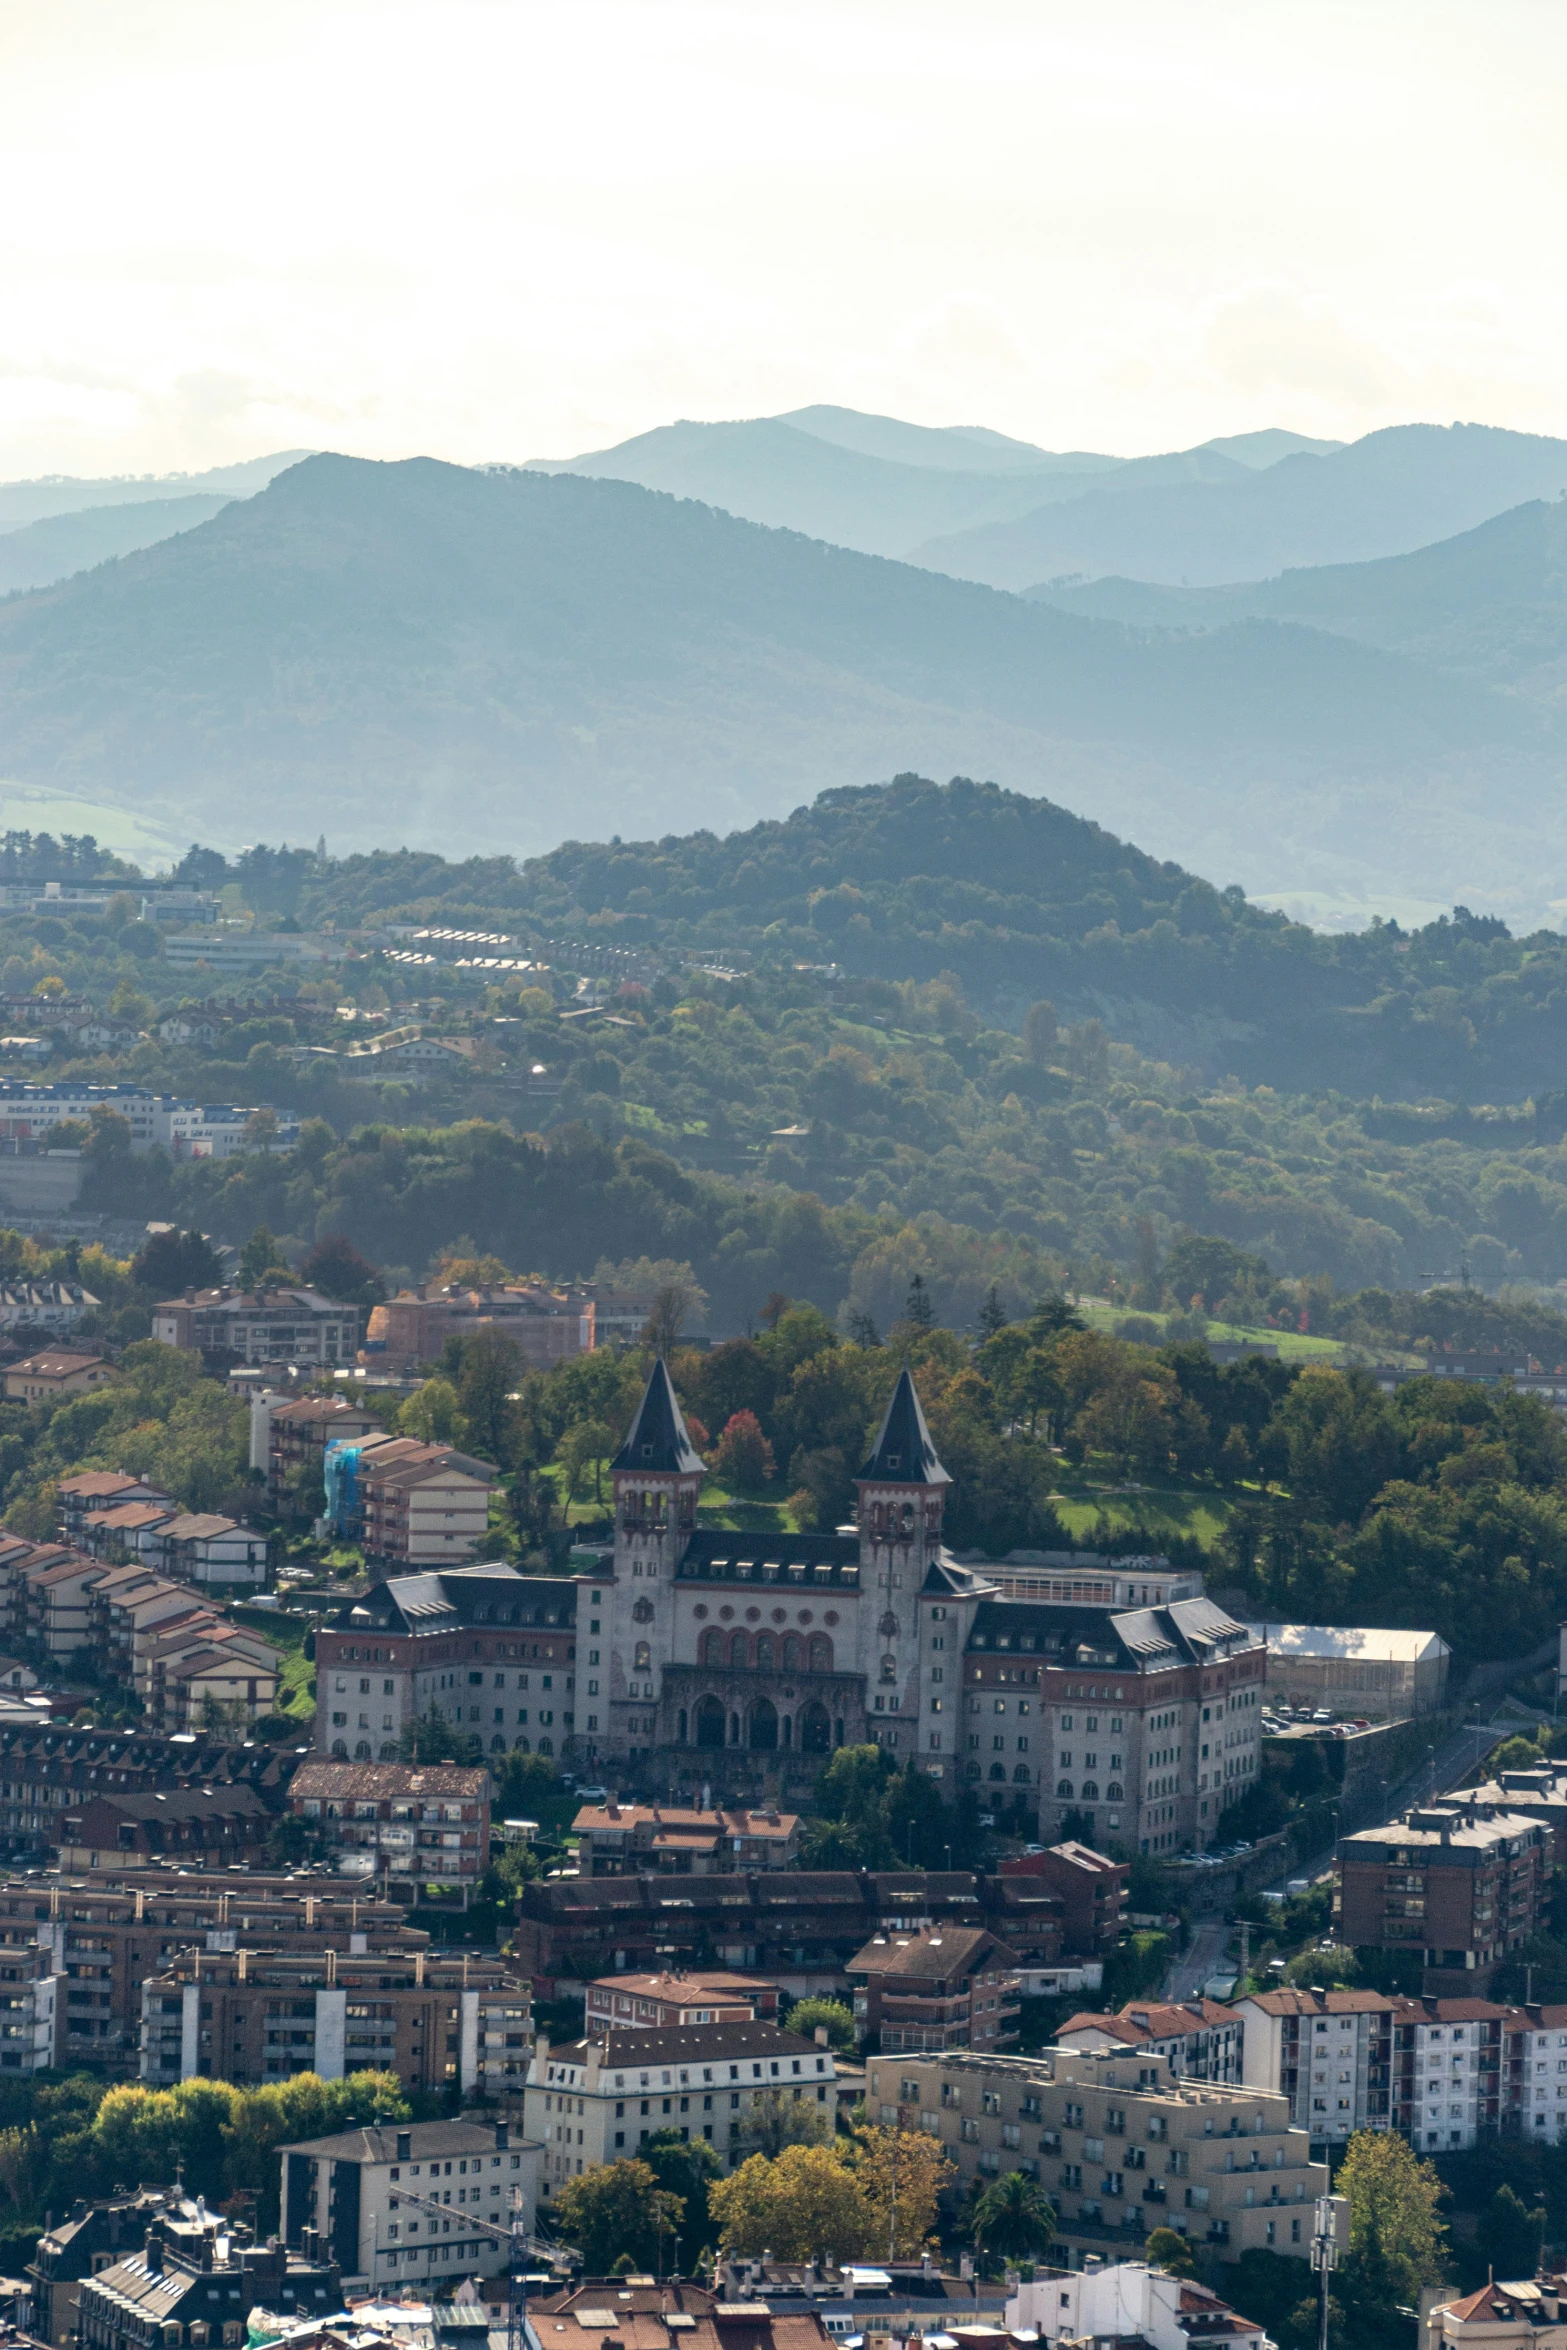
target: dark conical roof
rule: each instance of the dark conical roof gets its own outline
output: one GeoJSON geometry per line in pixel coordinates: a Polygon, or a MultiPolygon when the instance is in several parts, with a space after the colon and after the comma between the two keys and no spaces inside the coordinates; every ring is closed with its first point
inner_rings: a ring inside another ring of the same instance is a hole
{"type": "Polygon", "coordinates": [[[861,1481],[881,1481],[932,1486],[952,1482],[937,1456],[909,1370],[905,1366],[893,1392],[870,1455],[858,1474],[861,1481]]]}
{"type": "Polygon", "coordinates": [[[613,1472],[700,1473],[706,1466],[692,1445],[663,1357],[656,1358],[632,1427],[610,1466],[613,1472]]]}

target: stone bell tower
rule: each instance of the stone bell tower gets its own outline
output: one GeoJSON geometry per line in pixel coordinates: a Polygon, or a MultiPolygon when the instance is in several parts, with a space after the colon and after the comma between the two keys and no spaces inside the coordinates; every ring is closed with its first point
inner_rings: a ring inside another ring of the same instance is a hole
{"type": "MultiPolygon", "coordinates": [[[[631,1429],[611,1464],[615,1515],[613,1588],[609,1596],[608,1649],[599,1676],[605,1693],[596,1706],[602,1724],[598,1747],[605,1760],[638,1760],[660,1742],[657,1727],[663,1667],[674,1656],[674,1573],[695,1528],[697,1501],[706,1467],[693,1447],[663,1359],[655,1361],[631,1429]]],[[[578,1696],[578,1708],[593,1710],[592,1699],[578,1696]]]]}
{"type": "Polygon", "coordinates": [[[870,1454],[856,1480],[861,1586],[858,1669],[865,1675],[865,1711],[874,1738],[909,1760],[915,1751],[920,1717],[918,1596],[941,1548],[945,1492],[951,1481],[936,1453],[908,1368],[901,1373],[870,1454]]]}

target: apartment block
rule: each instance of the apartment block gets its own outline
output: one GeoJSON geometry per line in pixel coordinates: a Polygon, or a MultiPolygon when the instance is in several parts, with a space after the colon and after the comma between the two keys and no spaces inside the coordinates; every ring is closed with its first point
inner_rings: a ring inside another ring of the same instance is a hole
{"type": "Polygon", "coordinates": [[[708,1969],[611,1977],[585,1986],[585,2029],[587,2037],[601,2039],[611,2030],[654,2030],[756,2020],[776,2022],[779,1997],[777,1985],[743,1974],[708,1969]]]}
{"type": "Polygon", "coordinates": [[[324,1838],[346,1871],[358,1867],[389,1880],[473,1885],[488,1865],[491,1781],[486,1770],[439,1765],[304,1763],[288,1787],[291,1811],[324,1838]]]}
{"type": "Polygon", "coordinates": [[[529,1989],[499,1960],[436,1957],[425,1950],[357,1954],[330,1947],[321,1952],[186,1951],[142,1985],[139,2077],[155,2087],[200,2074],[255,2085],[309,2071],[332,2080],[367,2069],[393,2069],[411,2090],[460,2090],[465,2096],[521,2094],[525,2084],[531,2017],[529,1989]]]}
{"type": "Polygon", "coordinates": [[[295,1399],[267,1395],[252,1404],[252,1467],[266,1470],[269,1496],[275,1508],[292,1483],[313,1488],[318,1500],[322,1490],[322,1464],[327,1443],[359,1440],[377,1432],[377,1422],[359,1401],[340,1396],[307,1396],[295,1399]]]}
{"type": "Polygon", "coordinates": [[[209,1877],[183,1874],[119,1883],[75,1880],[0,1882],[0,1973],[42,1950],[59,1980],[57,2029],[58,2062],[63,2066],[88,2060],[115,2070],[134,2069],[141,2053],[142,1983],[194,1948],[214,1953],[239,1949],[316,1957],[330,1947],[346,1957],[390,1953],[406,1968],[428,1945],[428,1935],[407,1923],[404,1909],[371,1898],[299,1891],[249,1875],[209,1877]]]}
{"type": "Polygon", "coordinates": [[[279,2245],[254,2246],[246,2228],[207,2212],[204,2206],[171,2197],[165,2213],[149,2222],[141,2250],[114,2261],[80,2283],[78,2290],[78,2350],[149,2350],[149,2345],[189,2344],[193,2350],[235,2349],[246,2340],[246,2321],[252,2308],[299,2316],[324,2316],[341,2308],[342,2281],[337,2267],[318,2258],[313,2244],[302,2256],[289,2256],[279,2245]]]}
{"type": "Polygon", "coordinates": [[[800,1820],[796,1814],[780,1812],[776,1804],[734,1809],[625,1804],[612,1797],[602,1804],[582,1807],[572,1823],[579,1838],[579,1863],[587,1875],[600,1876],[650,1869],[669,1874],[730,1873],[791,1866],[798,1857],[800,1820]]]}
{"type": "Polygon", "coordinates": [[[1334,1920],[1339,1939],[1353,1946],[1422,1953],[1426,1991],[1482,1996],[1500,1962],[1545,1925],[1555,1846],[1552,1828],[1540,1820],[1466,1799],[1461,1805],[1440,1805],[1408,1812],[1401,1819],[1340,1839],[1335,1860],[1334,1920]]]}
{"type": "Polygon", "coordinates": [[[1397,2130],[1423,2152],[1464,2150],[1496,2134],[1567,2144],[1567,2006],[1510,2007],[1480,1999],[1400,1998],[1355,1991],[1285,1989],[1249,1997],[1236,2005],[1243,2020],[1247,2084],[1277,2090],[1289,2100],[1293,2119],[1317,2141],[1344,2141],[1356,2130],[1397,2130]]]}
{"type": "Polygon", "coordinates": [[[1244,2026],[1236,2008],[1203,1998],[1188,2001],[1132,2003],[1113,2014],[1082,2013],[1071,2017],[1054,2036],[1054,2046],[1086,2054],[1151,2055],[1164,2058],[1179,2078],[1239,2084],[1245,2077],[1243,2062],[1244,2026]]]}
{"type": "Polygon", "coordinates": [[[148,2222],[163,2212],[166,2200],[162,2189],[140,2189],[135,2195],[121,2194],[89,2204],[77,2203],[68,2219],[49,2228],[40,2238],[26,2273],[32,2288],[32,2325],[34,2338],[56,2350],[71,2350],[77,2339],[79,2289],[81,2282],[124,2255],[142,2251],[148,2222]]]}
{"type": "Polygon", "coordinates": [[[312,1370],[354,1363],[359,1337],[359,1310],[302,1287],[267,1289],[257,1293],[242,1293],[223,1287],[160,1302],[153,1310],[152,1337],[174,1348],[249,1365],[291,1364],[312,1370]]]}
{"type": "MultiPolygon", "coordinates": [[[[52,1401],[102,1385],[114,1376],[114,1367],[95,1354],[56,1347],[6,1367],[4,1375],[5,1399],[29,1403],[52,1401]]],[[[9,1312],[0,1311],[0,1326],[36,1319],[60,1327],[71,1327],[98,1301],[77,1285],[53,1284],[45,1286],[76,1293],[50,1311],[40,1302],[35,1310],[19,1292],[24,1285],[0,1285],[0,1300],[9,1289],[9,1312]]]]}
{"type": "Polygon", "coordinates": [[[847,1969],[857,2029],[863,2038],[875,2038],[883,2052],[938,2052],[951,2049],[981,2050],[1005,2046],[1015,2039],[1019,1997],[1016,1956],[984,1928],[925,1927],[904,1933],[892,1932],[875,1936],[852,1958],[847,1969]]]}
{"type": "Polygon", "coordinates": [[[540,2149],[505,2124],[450,2120],[395,2127],[369,2126],[281,2148],[283,2230],[289,2247],[326,2244],[346,2277],[387,2294],[453,2285],[459,2278],[500,2276],[507,2268],[508,2246],[500,2231],[509,2228],[515,2196],[531,2229],[536,2216],[540,2149]]]}
{"type": "Polygon", "coordinates": [[[367,1328],[366,1355],[391,1367],[410,1368],[439,1359],[448,1336],[467,1336],[481,1328],[497,1328],[518,1347],[531,1368],[543,1370],[595,1348],[595,1300],[589,1291],[531,1283],[471,1287],[428,1285],[419,1290],[402,1292],[372,1310],[367,1328]]]}
{"type": "Polygon", "coordinates": [[[283,1785],[294,1764],[293,1755],[268,1746],[240,1744],[200,1728],[174,1738],[143,1730],[82,1730],[52,1723],[0,1721],[0,1845],[9,1861],[41,1861],[58,1842],[61,1817],[97,1796],[196,1788],[222,1795],[240,1785],[258,1791],[269,1807],[281,1808],[283,1785]]]}
{"type": "Polygon", "coordinates": [[[503,1563],[446,1568],[430,1574],[389,1576],[318,1632],[316,1742],[320,1754],[359,1761],[396,1760],[399,1739],[416,1718],[433,1712],[497,1750],[533,1751],[578,1764],[576,1686],[578,1581],[525,1575],[503,1563]]]}
{"type": "Polygon", "coordinates": [[[494,1467],[445,1445],[423,1444],[409,1438],[390,1438],[361,1448],[359,1460],[363,1544],[366,1558],[383,1568],[424,1569],[467,1563],[486,1546],[490,1494],[496,1475],[494,1467]]]}
{"type": "Polygon", "coordinates": [[[612,1878],[536,1880],[524,1886],[512,1937],[518,1962],[542,1988],[606,1976],[718,1964],[764,1975],[799,1996],[820,1992],[845,1997],[852,1960],[879,1933],[913,1932],[924,1926],[987,1927],[1025,1969],[1043,1970],[1060,1962],[1060,1900],[1033,1880],[986,1877],[964,1872],[810,1872],[789,1870],[682,1879],[677,1902],[662,1877],[646,1874],[612,1878]]]}
{"type": "Polygon", "coordinates": [[[836,2110],[836,2065],[830,2048],[771,2024],[747,2021],[688,2028],[621,2031],[558,2046],[538,2040],[527,2080],[525,2111],[527,2134],[544,2145],[540,2201],[586,2169],[633,2154],[649,2137],[666,2128],[706,2142],[734,2167],[756,2149],[761,2114],[774,2099],[836,2110]]]}
{"type": "Polygon", "coordinates": [[[64,1871],[149,1868],[193,1862],[208,1869],[233,1867],[260,1851],[274,1824],[274,1813],[253,1786],[242,1785],[138,1793],[98,1792],[60,1813],[51,1837],[64,1871]]]}
{"type": "Polygon", "coordinates": [[[1328,2166],[1311,2159],[1308,2134],[1293,2125],[1283,2096],[1251,2088],[1183,2083],[1163,2059],[1084,2055],[1062,2050],[1034,2057],[956,2053],[938,2057],[872,2055],[867,2061],[866,2110],[881,2124],[925,2132],[940,2141],[958,2168],[958,2191],[1016,2169],[1047,2187],[1060,2217],[1055,2246],[1081,2257],[1139,2247],[1154,2226],[1169,2226],[1226,2260],[1257,2248],[1306,2259],[1315,2199],[1328,2191],[1328,2166]]]}
{"type": "Polygon", "coordinates": [[[1078,1841],[1068,1840],[1044,1850],[1016,1855],[999,1862],[1000,1875],[1036,1877],[1061,1899],[1065,1947],[1076,1955],[1105,1957],[1116,1948],[1126,1911],[1129,1864],[1116,1862],[1078,1841]]]}
{"type": "Polygon", "coordinates": [[[35,1946],[32,1950],[17,1948],[0,1952],[0,2074],[34,2072],[52,2068],[60,2064],[66,1986],[48,1949],[35,1946]]]}

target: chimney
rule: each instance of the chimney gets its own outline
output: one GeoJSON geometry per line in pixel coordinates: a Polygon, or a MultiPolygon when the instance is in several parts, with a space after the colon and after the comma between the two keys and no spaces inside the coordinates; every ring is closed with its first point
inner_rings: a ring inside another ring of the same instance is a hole
{"type": "Polygon", "coordinates": [[[818,2046],[825,2049],[829,2046],[829,2033],[826,2025],[819,2025],[815,2027],[814,2036],[815,2041],[818,2046]]]}
{"type": "Polygon", "coordinates": [[[144,2250],[144,2265],[149,2275],[161,2275],[163,2268],[163,2244],[161,2227],[156,2221],[147,2227],[144,2250]]]}
{"type": "Polygon", "coordinates": [[[509,2124],[504,2121],[498,2121],[495,2125],[495,2146],[498,2151],[507,2151],[509,2144],[509,2124]]]}
{"type": "Polygon", "coordinates": [[[411,2131],[401,2130],[396,2133],[396,2158],[399,2165],[411,2162],[411,2131]]]}

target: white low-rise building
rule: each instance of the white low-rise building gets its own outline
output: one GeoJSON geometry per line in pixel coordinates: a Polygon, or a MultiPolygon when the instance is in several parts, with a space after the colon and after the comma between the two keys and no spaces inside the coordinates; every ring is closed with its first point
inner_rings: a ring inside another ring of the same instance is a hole
{"type": "Polygon", "coordinates": [[[363,2127],[281,2148],[283,2222],[287,2244],[298,2249],[307,2228],[315,2228],[342,2270],[345,2285],[362,2281],[378,2292],[505,2273],[510,2255],[506,2235],[518,2191],[529,2232],[535,2224],[540,2148],[510,2131],[507,2124],[450,2120],[422,2124],[363,2127]]]}
{"type": "Polygon", "coordinates": [[[1041,2344],[1137,2341],[1151,2350],[1193,2350],[1194,2342],[1222,2343],[1226,2350],[1266,2350],[1265,2329],[1232,2309],[1207,2287],[1137,2260],[1095,2266],[1075,2272],[1049,2272],[1021,2285],[1005,2306],[1005,2328],[1015,2338],[1036,2333],[1041,2344]]]}
{"type": "Polygon", "coordinates": [[[1398,1721],[1441,1710],[1445,1700],[1450,1648],[1434,1631],[1258,1622],[1248,1628],[1266,1644],[1268,1700],[1398,1721]]]}
{"type": "Polygon", "coordinates": [[[542,2198],[593,2166],[631,2157],[650,2136],[668,2128],[709,2144],[733,2166],[757,2150],[766,2109],[774,2101],[812,2104],[835,2114],[836,2065],[829,2046],[767,2023],[745,2021],[694,2027],[608,2030],[601,2037],[555,2046],[539,2038],[528,2077],[525,2105],[526,2132],[543,2143],[542,2198]]]}

